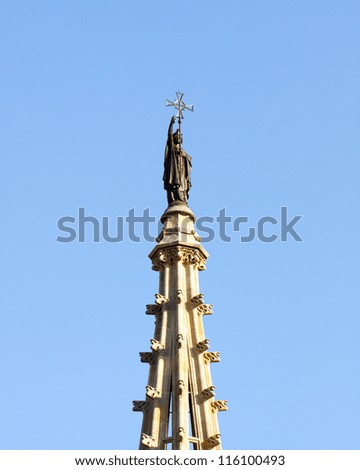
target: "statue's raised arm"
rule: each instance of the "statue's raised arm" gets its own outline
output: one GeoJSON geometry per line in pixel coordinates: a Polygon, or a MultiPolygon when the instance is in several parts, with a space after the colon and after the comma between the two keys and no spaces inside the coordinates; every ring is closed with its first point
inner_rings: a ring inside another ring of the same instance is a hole
{"type": "Polygon", "coordinates": [[[173,145],[173,126],[175,122],[175,116],[172,116],[169,126],[168,131],[168,145],[173,145]]]}
{"type": "Polygon", "coordinates": [[[182,136],[180,131],[178,128],[173,134],[173,126],[175,122],[175,118],[174,115],[171,119],[168,131],[168,136],[165,151],[163,180],[164,182],[164,188],[167,192],[168,205],[177,201],[187,204],[188,195],[191,185],[190,177],[191,169],[191,157],[181,148],[182,140],[182,136]]]}

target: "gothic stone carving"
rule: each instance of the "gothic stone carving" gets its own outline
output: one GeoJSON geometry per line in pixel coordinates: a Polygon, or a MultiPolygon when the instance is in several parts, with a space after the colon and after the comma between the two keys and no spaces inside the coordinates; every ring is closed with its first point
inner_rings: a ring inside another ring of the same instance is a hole
{"type": "Polygon", "coordinates": [[[185,435],[185,431],[183,427],[179,427],[178,430],[178,434],[179,442],[182,442],[184,439],[185,435]]]}
{"type": "Polygon", "coordinates": [[[155,355],[154,352],[141,352],[139,353],[141,362],[146,363],[152,364],[153,363],[155,359],[155,355]]]}
{"type": "Polygon", "coordinates": [[[204,358],[204,362],[207,364],[216,362],[220,362],[220,352],[205,352],[203,356],[204,358]]]}
{"type": "Polygon", "coordinates": [[[156,315],[160,314],[162,310],[161,305],[153,304],[147,304],[146,307],[146,315],[156,315]]]}
{"type": "Polygon", "coordinates": [[[183,344],[184,340],[184,339],[182,334],[178,334],[177,337],[178,348],[181,348],[183,344]]]}
{"type": "Polygon", "coordinates": [[[180,379],[178,382],[178,388],[179,394],[182,394],[185,388],[185,384],[183,380],[180,379]]]}
{"type": "Polygon", "coordinates": [[[209,339],[206,339],[202,341],[198,343],[197,342],[196,348],[200,353],[206,351],[209,347],[209,339]]]}
{"type": "Polygon", "coordinates": [[[206,268],[206,266],[205,261],[200,261],[197,267],[198,270],[201,271],[205,270],[206,268]]]}
{"type": "Polygon", "coordinates": [[[151,348],[154,352],[155,351],[163,350],[165,347],[161,342],[155,339],[152,339],[150,340],[151,344],[151,348]]]}
{"type": "Polygon", "coordinates": [[[158,293],[154,295],[156,296],[155,297],[156,301],[155,299],[156,304],[160,305],[160,306],[168,302],[168,299],[162,295],[158,293]]]}
{"type": "Polygon", "coordinates": [[[154,388],[149,385],[147,385],[146,388],[146,395],[150,398],[159,398],[160,396],[160,391],[154,388]]]}
{"type": "Polygon", "coordinates": [[[225,400],[218,400],[211,403],[212,412],[213,410],[214,414],[215,412],[224,411],[228,410],[227,403],[227,401],[225,400]]]}
{"type": "Polygon", "coordinates": [[[203,302],[204,294],[201,294],[201,293],[197,295],[193,297],[192,297],[191,301],[193,305],[198,306],[203,304],[203,302]]]}
{"type": "Polygon", "coordinates": [[[211,398],[215,396],[215,386],[212,385],[206,389],[204,389],[201,393],[202,397],[206,399],[207,399],[211,398]]]}
{"type": "Polygon", "coordinates": [[[197,233],[195,230],[192,230],[191,233],[194,236],[195,240],[196,240],[200,242],[202,241],[202,239],[197,233]]]}
{"type": "Polygon", "coordinates": [[[183,297],[183,293],[181,289],[180,288],[177,292],[177,302],[179,305],[182,301],[183,297]]]}
{"type": "Polygon", "coordinates": [[[161,250],[157,251],[155,255],[152,259],[152,270],[159,271],[163,265],[167,264],[171,265],[179,261],[185,263],[189,263],[193,265],[195,269],[202,270],[206,269],[205,263],[206,259],[202,253],[197,249],[188,247],[179,246],[175,247],[171,247],[161,250]]]}
{"type": "Polygon", "coordinates": [[[197,306],[197,311],[199,315],[210,315],[213,313],[212,306],[213,308],[212,304],[202,304],[197,306]]]}
{"type": "Polygon", "coordinates": [[[206,439],[206,447],[208,448],[212,448],[216,446],[220,445],[220,434],[216,434],[206,439]]]}
{"type": "Polygon", "coordinates": [[[155,439],[154,439],[150,436],[144,433],[142,433],[141,436],[141,441],[143,445],[149,448],[151,448],[155,446],[155,439]]]}
{"type": "Polygon", "coordinates": [[[145,412],[147,409],[149,405],[149,403],[145,401],[133,401],[133,411],[138,412],[145,412]]]}

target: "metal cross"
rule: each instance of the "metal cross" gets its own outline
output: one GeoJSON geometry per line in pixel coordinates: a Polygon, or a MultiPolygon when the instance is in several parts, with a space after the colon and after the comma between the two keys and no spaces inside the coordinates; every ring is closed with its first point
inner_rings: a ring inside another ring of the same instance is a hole
{"type": "Polygon", "coordinates": [[[168,100],[166,100],[166,106],[174,106],[177,111],[176,117],[178,121],[180,127],[182,119],[184,119],[182,112],[184,110],[194,111],[194,106],[192,105],[186,105],[182,100],[182,98],[184,94],[180,92],[176,92],[177,99],[173,102],[168,100]]]}

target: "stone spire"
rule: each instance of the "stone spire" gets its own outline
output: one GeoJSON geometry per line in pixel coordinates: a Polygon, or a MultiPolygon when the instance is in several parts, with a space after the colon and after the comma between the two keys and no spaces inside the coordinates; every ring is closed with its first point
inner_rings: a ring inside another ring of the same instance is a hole
{"type": "Polygon", "coordinates": [[[227,410],[227,401],[215,399],[215,387],[211,380],[210,363],[220,361],[219,352],[210,351],[210,342],[204,333],[203,316],[212,314],[212,305],[204,303],[204,295],[200,293],[198,273],[205,269],[205,264],[208,254],[201,244],[201,240],[194,229],[195,216],[184,200],[172,199],[161,219],[163,228],[157,240],[157,244],[149,255],[152,262],[152,269],[159,272],[159,291],[155,296],[155,303],[146,306],[146,314],[155,316],[155,328],[154,335],[150,342],[150,351],[140,353],[141,362],[148,363],[150,367],[145,400],[133,402],[133,410],[143,412],[143,418],[139,448],[144,450],[157,449],[185,450],[190,449],[202,450],[221,449],[221,442],[218,424],[217,412],[227,410]]]}

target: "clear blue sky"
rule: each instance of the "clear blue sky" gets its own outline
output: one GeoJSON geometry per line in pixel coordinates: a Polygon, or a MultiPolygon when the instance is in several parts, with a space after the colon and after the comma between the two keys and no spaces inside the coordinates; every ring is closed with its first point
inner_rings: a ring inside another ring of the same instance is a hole
{"type": "Polygon", "coordinates": [[[139,362],[138,352],[148,350],[153,332],[153,319],[144,315],[145,304],[152,302],[158,287],[158,274],[152,271],[147,255],[155,245],[148,242],[57,243],[57,220],[64,215],[76,216],[79,206],[92,216],[126,216],[132,207],[138,214],[147,208],[158,218],[167,206],[162,184],[163,153],[171,111],[163,105],[179,89],[197,109],[184,120],[184,147],[193,158],[193,185],[189,203],[197,216],[216,216],[223,207],[230,216],[248,216],[252,222],[265,215],[278,217],[281,206],[288,206],[290,215],[304,215],[297,228],[305,242],[241,243],[237,233],[229,244],[217,239],[204,246],[210,253],[206,272],[200,274],[201,290],[214,306],[214,315],[203,319],[212,350],[221,351],[222,362],[211,366],[218,399],[228,399],[229,412],[218,414],[225,449],[360,449],[359,241],[360,2],[353,0],[305,0],[151,1],[25,1],[13,0],[0,3],[1,225],[0,448],[9,449],[137,449],[142,414],[131,412],[133,399],[144,399],[148,366],[139,362]]]}

